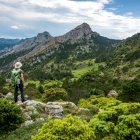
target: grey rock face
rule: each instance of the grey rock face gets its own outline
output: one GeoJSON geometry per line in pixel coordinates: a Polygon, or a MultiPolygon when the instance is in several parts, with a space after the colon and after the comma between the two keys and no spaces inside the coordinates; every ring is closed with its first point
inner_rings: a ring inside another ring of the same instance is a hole
{"type": "Polygon", "coordinates": [[[8,94],[6,94],[5,98],[10,99],[14,99],[13,95],[10,91],[8,94]]]}
{"type": "Polygon", "coordinates": [[[48,102],[47,105],[54,105],[52,106],[57,105],[64,107],[63,108],[64,115],[65,114],[74,114],[78,111],[78,107],[72,102],[48,102]]]}
{"type": "Polygon", "coordinates": [[[72,109],[76,110],[79,108],[72,102],[48,102],[47,105],[62,105],[60,106],[65,107],[74,108],[72,109]]]}
{"type": "Polygon", "coordinates": [[[33,120],[27,120],[29,121],[25,121],[21,126],[23,127],[24,126],[28,126],[34,123],[33,120]]]}
{"type": "Polygon", "coordinates": [[[109,90],[108,97],[112,97],[116,98],[118,95],[118,94],[115,90],[111,90],[110,92],[109,90]]]}
{"type": "Polygon", "coordinates": [[[39,33],[36,37],[28,38],[23,41],[22,42],[22,43],[18,44],[20,45],[17,45],[13,48],[15,53],[16,52],[17,52],[30,49],[36,47],[36,46],[40,46],[47,42],[51,37],[52,39],[52,36],[47,32],[42,32],[44,33],[39,33]]]}
{"type": "Polygon", "coordinates": [[[92,31],[90,27],[87,23],[84,23],[78,26],[74,29],[62,36],[55,38],[60,42],[64,42],[69,40],[73,43],[80,39],[84,38],[86,36],[91,35],[92,31]]]}
{"type": "Polygon", "coordinates": [[[1,92],[0,94],[0,98],[4,98],[5,97],[1,92]]]}
{"type": "Polygon", "coordinates": [[[42,122],[46,120],[43,118],[38,118],[34,121],[38,122],[42,122]]]}
{"type": "Polygon", "coordinates": [[[32,107],[30,106],[35,107],[45,107],[46,105],[46,104],[38,101],[32,100],[28,100],[23,103],[24,104],[27,106],[29,106],[32,107]]]}
{"type": "Polygon", "coordinates": [[[52,116],[56,118],[60,118],[62,116],[63,112],[63,107],[59,105],[47,105],[45,108],[45,112],[50,116],[52,116]]]}

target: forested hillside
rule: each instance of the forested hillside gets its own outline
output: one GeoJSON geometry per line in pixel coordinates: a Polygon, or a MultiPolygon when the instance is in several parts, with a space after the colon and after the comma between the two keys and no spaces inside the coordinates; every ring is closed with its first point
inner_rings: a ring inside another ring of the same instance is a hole
{"type": "Polygon", "coordinates": [[[20,41],[20,39],[8,39],[0,38],[0,50],[2,50],[6,48],[11,47],[19,43],[20,41]]]}
{"type": "Polygon", "coordinates": [[[123,40],[116,40],[107,38],[100,35],[96,32],[93,32],[87,23],[83,23],[64,35],[56,37],[52,37],[47,31],[32,38],[24,41],[18,45],[18,50],[4,57],[0,58],[0,104],[0,120],[3,125],[0,129],[0,133],[3,139],[7,140],[12,139],[16,139],[49,140],[72,140],[76,139],[79,140],[83,139],[94,140],[140,140],[140,55],[140,34],[136,34],[123,40]],[[23,69],[25,77],[25,94],[28,100],[17,107],[13,102],[12,96],[6,94],[10,92],[14,91],[12,84],[8,83],[13,65],[16,61],[21,61],[23,65],[22,69],[23,69]],[[25,120],[36,122],[30,125],[20,127],[25,120]],[[13,122],[9,123],[10,117],[6,120],[5,115],[10,116],[10,109],[14,117],[13,122]],[[43,121],[39,122],[35,121],[39,118],[43,118],[43,121]],[[5,131],[5,127],[9,131],[8,135],[5,131]],[[7,109],[7,114],[4,114],[4,109],[7,109]],[[24,118],[22,118],[22,113],[24,113],[24,118]],[[42,128],[38,131],[37,133],[37,128],[42,128]],[[56,110],[61,109],[57,112],[52,109],[56,110]],[[19,116],[15,114],[18,112],[19,116]],[[6,108],[4,106],[5,103],[6,108]]]}

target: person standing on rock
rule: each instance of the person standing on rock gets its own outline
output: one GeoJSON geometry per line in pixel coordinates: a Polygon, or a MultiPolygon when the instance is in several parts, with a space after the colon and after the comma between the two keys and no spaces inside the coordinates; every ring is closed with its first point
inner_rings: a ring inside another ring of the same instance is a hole
{"type": "Polygon", "coordinates": [[[11,77],[11,81],[14,86],[14,96],[15,104],[18,100],[18,88],[20,90],[21,96],[21,101],[24,102],[25,101],[24,94],[24,85],[23,87],[24,77],[23,72],[20,68],[22,67],[22,63],[20,62],[16,62],[14,66],[14,69],[12,70],[11,77]]]}

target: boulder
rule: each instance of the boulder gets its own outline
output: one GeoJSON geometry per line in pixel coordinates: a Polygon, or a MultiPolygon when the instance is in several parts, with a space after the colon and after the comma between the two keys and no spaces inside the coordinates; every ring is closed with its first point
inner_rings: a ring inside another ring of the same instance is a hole
{"type": "Polygon", "coordinates": [[[33,120],[28,120],[24,122],[21,126],[23,127],[24,126],[28,126],[34,123],[33,120]]]}
{"type": "Polygon", "coordinates": [[[31,120],[36,120],[34,119],[39,118],[41,113],[45,113],[45,108],[46,104],[43,103],[38,101],[32,100],[28,100],[22,103],[20,100],[18,104],[17,102],[16,105],[20,106],[20,107],[22,111],[26,121],[31,120]]]}
{"type": "Polygon", "coordinates": [[[34,121],[37,122],[42,122],[46,120],[43,118],[38,118],[34,121]]]}
{"type": "Polygon", "coordinates": [[[0,98],[4,98],[5,97],[1,92],[0,94],[0,98]]]}
{"type": "Polygon", "coordinates": [[[46,113],[50,116],[52,116],[56,118],[60,118],[62,116],[63,112],[63,107],[60,105],[46,105],[45,110],[46,113]]]}
{"type": "Polygon", "coordinates": [[[13,93],[9,92],[9,93],[5,95],[5,98],[12,99],[14,99],[13,93]]]}
{"type": "Polygon", "coordinates": [[[118,95],[118,94],[115,90],[111,90],[110,92],[109,90],[108,97],[112,97],[116,98],[118,95]]]}
{"type": "Polygon", "coordinates": [[[24,102],[23,105],[24,106],[26,110],[33,110],[31,111],[35,110],[39,112],[45,112],[45,108],[46,104],[38,101],[32,100],[28,100],[24,102]]]}
{"type": "MultiPolygon", "coordinates": [[[[18,95],[18,101],[21,101],[21,95],[18,95]]],[[[28,95],[24,95],[25,100],[27,100],[28,99],[28,95]]]]}
{"type": "Polygon", "coordinates": [[[48,102],[47,105],[59,105],[63,107],[64,113],[65,114],[74,114],[78,111],[78,107],[72,102],[48,102]]]}
{"type": "Polygon", "coordinates": [[[24,115],[25,120],[31,120],[31,117],[28,112],[25,112],[24,115]]]}

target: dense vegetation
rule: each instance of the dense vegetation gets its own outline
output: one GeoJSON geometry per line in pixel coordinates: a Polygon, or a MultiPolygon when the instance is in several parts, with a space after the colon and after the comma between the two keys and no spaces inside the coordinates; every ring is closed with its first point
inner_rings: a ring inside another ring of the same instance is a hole
{"type": "Polygon", "coordinates": [[[14,130],[19,127],[20,127],[21,123],[23,123],[24,119],[22,115],[22,113],[19,107],[5,99],[1,99],[0,97],[0,125],[1,123],[0,130],[0,134],[9,132],[10,131],[14,130]]]}
{"type": "Polygon", "coordinates": [[[2,50],[6,48],[11,47],[19,43],[21,41],[18,39],[8,39],[0,38],[0,50],[2,50]]]}
{"type": "Polygon", "coordinates": [[[73,139],[78,140],[86,140],[84,139],[90,140],[94,140],[95,138],[94,134],[88,126],[88,123],[87,123],[83,121],[77,117],[73,117],[69,115],[69,116],[66,117],[60,120],[59,119],[53,120],[55,119],[50,120],[46,123],[43,126],[39,131],[39,134],[35,136],[32,137],[32,140],[41,140],[45,139],[62,140],[66,140],[64,139],[71,140],[73,139]]]}
{"type": "MultiPolygon", "coordinates": [[[[69,41],[62,43],[58,43],[58,51],[51,50],[47,56],[45,55],[49,52],[44,52],[38,56],[24,64],[23,68],[25,72],[26,81],[25,84],[25,94],[27,94],[30,99],[39,100],[43,102],[54,101],[71,101],[77,104],[78,107],[90,110],[93,113],[87,114],[86,119],[80,116],[81,118],[77,117],[79,112],[67,113],[71,115],[67,116],[64,115],[62,119],[51,119],[47,121],[39,131],[34,133],[37,135],[31,137],[33,140],[54,139],[70,139],[108,140],[139,140],[140,138],[140,97],[140,34],[137,34],[129,38],[120,42],[107,39],[98,35],[93,36],[89,39],[84,39],[76,43],[70,43],[69,41]],[[111,90],[115,90],[117,94],[113,98],[108,97],[111,90]],[[77,116],[70,116],[72,115],[77,115],[77,116]]],[[[1,67],[4,67],[11,62],[20,56],[28,53],[26,52],[21,52],[15,55],[14,54],[0,60],[1,67]]],[[[13,87],[7,84],[5,78],[1,76],[0,79],[0,92],[5,94],[10,91],[13,91],[13,87]]],[[[11,108],[6,100],[7,108],[11,108]]],[[[8,130],[13,130],[14,128],[9,127],[8,130]]],[[[35,134],[31,132],[30,136],[35,134]]]]}

